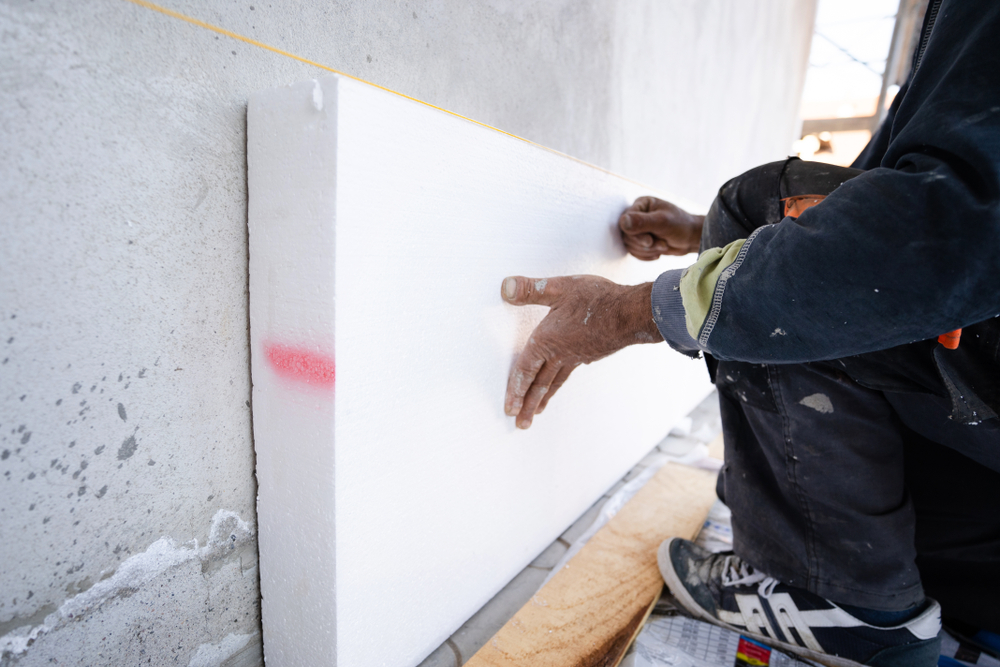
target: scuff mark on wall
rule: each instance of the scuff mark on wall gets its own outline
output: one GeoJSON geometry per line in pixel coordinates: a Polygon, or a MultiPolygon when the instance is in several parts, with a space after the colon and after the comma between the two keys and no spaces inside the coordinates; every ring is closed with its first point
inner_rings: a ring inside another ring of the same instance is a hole
{"type": "Polygon", "coordinates": [[[125,439],[119,449],[117,456],[118,460],[126,460],[134,454],[137,448],[137,442],[134,434],[125,439]]]}

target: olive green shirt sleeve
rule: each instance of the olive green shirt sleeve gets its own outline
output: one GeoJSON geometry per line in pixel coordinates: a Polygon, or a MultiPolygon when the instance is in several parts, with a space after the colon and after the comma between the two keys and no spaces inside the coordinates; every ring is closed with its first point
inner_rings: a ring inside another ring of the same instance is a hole
{"type": "Polygon", "coordinates": [[[721,304],[721,297],[725,282],[738,265],[746,239],[741,239],[721,248],[713,248],[701,253],[696,262],[686,270],[681,278],[679,289],[685,312],[685,322],[688,333],[697,342],[704,332],[706,322],[713,323],[721,304]]]}

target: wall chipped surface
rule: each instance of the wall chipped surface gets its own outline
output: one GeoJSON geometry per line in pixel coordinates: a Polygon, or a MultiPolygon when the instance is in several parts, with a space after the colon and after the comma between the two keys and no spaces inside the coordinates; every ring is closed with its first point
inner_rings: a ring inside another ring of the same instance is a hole
{"type": "MultiPolygon", "coordinates": [[[[251,92],[318,76],[318,69],[120,0],[0,0],[0,231],[0,665],[109,664],[253,665],[261,663],[248,367],[245,150],[245,103],[251,92]]],[[[477,1],[298,3],[176,0],[169,7],[463,114],[705,204],[722,181],[755,163],[783,157],[793,136],[814,8],[812,1],[759,0],[755,2],[477,1]]]]}

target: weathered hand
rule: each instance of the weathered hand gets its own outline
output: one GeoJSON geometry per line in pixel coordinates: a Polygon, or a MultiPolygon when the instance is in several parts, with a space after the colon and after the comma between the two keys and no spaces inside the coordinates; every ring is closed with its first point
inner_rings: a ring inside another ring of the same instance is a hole
{"type": "Polygon", "coordinates": [[[704,216],[691,214],[668,202],[652,197],[640,197],[619,217],[619,225],[626,248],[631,254],[641,260],[650,261],[657,259],[662,255],[681,255],[698,251],[700,242],[704,216]]]}
{"type": "Polygon", "coordinates": [[[662,337],[652,318],[651,305],[652,282],[634,286],[623,286],[597,276],[583,275],[535,280],[523,277],[508,277],[502,284],[502,296],[509,303],[516,305],[538,304],[550,307],[550,311],[534,330],[514,366],[509,378],[505,400],[505,413],[516,418],[516,425],[524,430],[529,427],[535,414],[540,413],[576,367],[605,357],[631,344],[662,342],[662,337]]]}

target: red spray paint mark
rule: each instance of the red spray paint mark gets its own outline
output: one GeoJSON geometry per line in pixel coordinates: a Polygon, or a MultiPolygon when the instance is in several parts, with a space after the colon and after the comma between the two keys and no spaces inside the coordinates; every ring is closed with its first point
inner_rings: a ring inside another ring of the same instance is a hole
{"type": "Polygon", "coordinates": [[[281,377],[315,386],[326,387],[333,387],[335,382],[335,363],[332,357],[309,350],[276,343],[269,343],[264,345],[265,356],[273,369],[281,377]]]}

